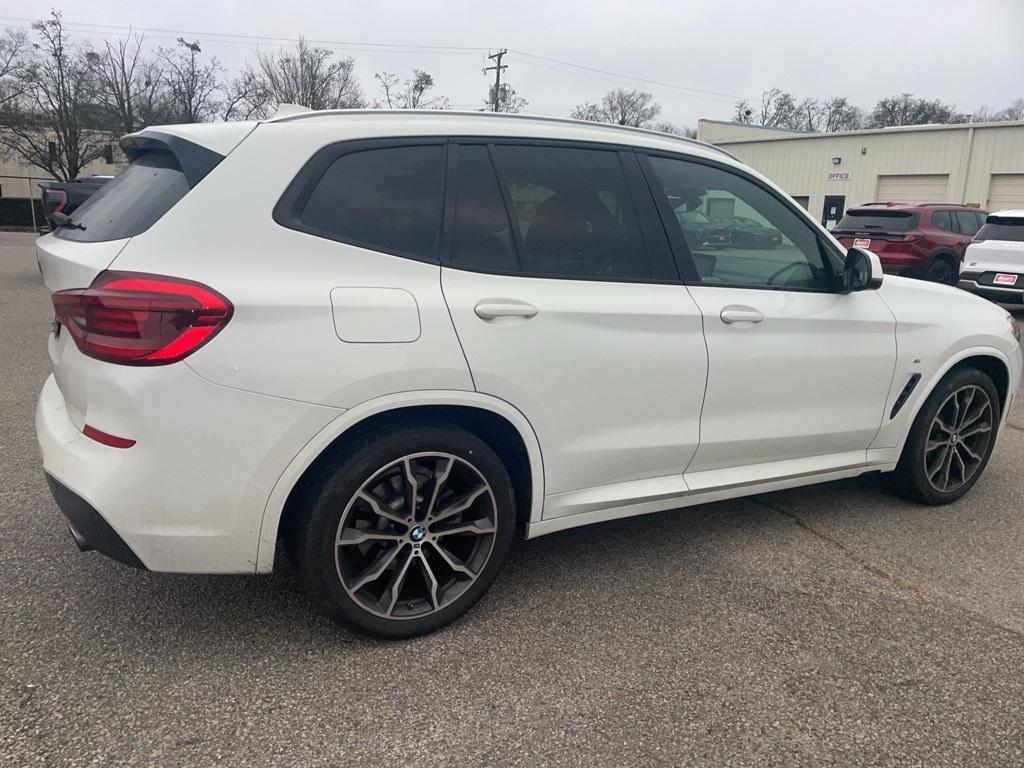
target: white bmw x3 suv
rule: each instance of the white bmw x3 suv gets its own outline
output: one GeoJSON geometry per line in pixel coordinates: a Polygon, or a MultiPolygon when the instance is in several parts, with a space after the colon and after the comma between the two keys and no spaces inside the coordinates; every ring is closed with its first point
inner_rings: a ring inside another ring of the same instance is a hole
{"type": "Polygon", "coordinates": [[[933,505],[956,500],[978,481],[1022,376],[1019,331],[1006,311],[957,289],[883,275],[876,255],[840,245],[780,189],[714,146],[646,131],[535,117],[369,111],[296,113],[264,122],[149,128],[122,140],[132,164],[36,246],[56,313],[49,348],[53,370],[38,401],[37,429],[49,485],[80,546],[156,572],[269,573],[280,541],[325,611],[360,631],[386,637],[410,636],[445,625],[471,606],[493,581],[516,534],[532,537],[595,522],[880,471],[901,494],[933,505]],[[742,216],[781,233],[782,243],[769,251],[718,243],[713,250],[685,236],[680,220],[693,210],[712,217],[742,216]]]}

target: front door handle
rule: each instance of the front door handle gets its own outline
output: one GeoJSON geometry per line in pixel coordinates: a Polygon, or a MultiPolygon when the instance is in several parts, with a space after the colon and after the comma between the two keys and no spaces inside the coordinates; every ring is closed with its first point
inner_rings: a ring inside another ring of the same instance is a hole
{"type": "Polygon", "coordinates": [[[538,308],[526,303],[513,300],[491,300],[478,303],[474,308],[475,314],[483,320],[491,320],[503,317],[512,317],[526,319],[534,317],[538,312],[538,308]]]}
{"type": "Polygon", "coordinates": [[[745,326],[757,324],[764,320],[764,314],[758,310],[751,307],[732,305],[721,309],[720,318],[725,324],[745,326]]]}

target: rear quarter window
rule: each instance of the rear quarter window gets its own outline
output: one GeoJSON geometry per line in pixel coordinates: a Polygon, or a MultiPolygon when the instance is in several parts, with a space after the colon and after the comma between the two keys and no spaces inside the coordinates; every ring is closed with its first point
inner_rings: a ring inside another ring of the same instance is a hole
{"type": "Polygon", "coordinates": [[[151,150],[143,153],[113,179],[102,187],[72,213],[72,221],[84,228],[60,227],[54,233],[62,239],[84,242],[98,242],[128,238],[143,233],[176,204],[190,189],[189,181],[174,155],[169,151],[151,150]]]}
{"type": "Polygon", "coordinates": [[[281,225],[316,236],[422,261],[437,261],[444,193],[445,147],[439,144],[392,146],[347,151],[341,146],[329,147],[319,153],[302,169],[275,209],[274,217],[281,225]]]}

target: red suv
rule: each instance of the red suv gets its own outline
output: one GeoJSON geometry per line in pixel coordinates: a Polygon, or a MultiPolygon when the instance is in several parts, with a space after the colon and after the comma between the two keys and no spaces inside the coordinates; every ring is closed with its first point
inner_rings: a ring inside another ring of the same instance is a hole
{"type": "Polygon", "coordinates": [[[857,246],[869,249],[879,256],[885,272],[916,277],[952,285],[957,285],[960,266],[966,247],[985,221],[986,213],[976,208],[953,204],[908,204],[887,202],[866,204],[848,210],[831,233],[846,247],[857,246]]]}

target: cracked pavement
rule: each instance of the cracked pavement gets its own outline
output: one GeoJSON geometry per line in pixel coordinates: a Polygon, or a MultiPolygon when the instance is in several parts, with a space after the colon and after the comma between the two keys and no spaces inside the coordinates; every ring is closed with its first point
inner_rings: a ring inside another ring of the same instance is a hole
{"type": "Polygon", "coordinates": [[[0,765],[358,766],[401,763],[414,766],[678,766],[1023,765],[1024,761],[1024,428],[1024,399],[1018,395],[1011,421],[980,484],[962,502],[935,510],[891,498],[873,476],[583,528],[521,544],[483,603],[452,627],[410,642],[380,643],[352,636],[315,614],[286,568],[273,577],[201,577],[138,572],[75,549],[42,479],[33,430],[33,405],[47,370],[45,343],[51,313],[27,235],[0,234],[0,542],[0,765]]]}

